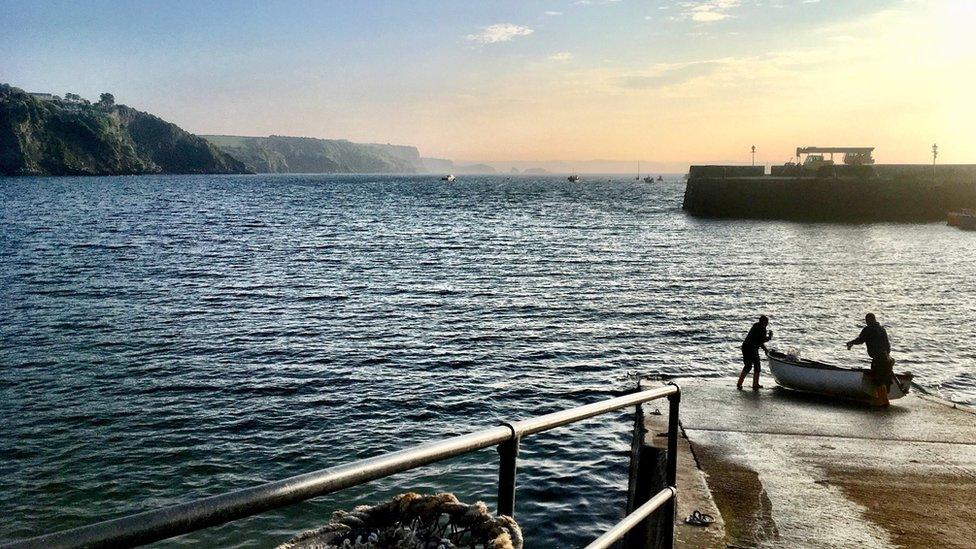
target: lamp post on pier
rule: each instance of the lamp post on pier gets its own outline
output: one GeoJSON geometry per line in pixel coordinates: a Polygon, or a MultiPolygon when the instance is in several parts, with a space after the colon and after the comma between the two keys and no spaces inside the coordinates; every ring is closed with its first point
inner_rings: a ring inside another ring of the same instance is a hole
{"type": "Polygon", "coordinates": [[[755,166],[755,160],[756,146],[754,145],[751,146],[752,162],[752,166],[755,166]]]}
{"type": "Polygon", "coordinates": [[[938,154],[938,148],[937,144],[933,144],[932,148],[933,160],[933,167],[936,163],[936,159],[938,154]]]}

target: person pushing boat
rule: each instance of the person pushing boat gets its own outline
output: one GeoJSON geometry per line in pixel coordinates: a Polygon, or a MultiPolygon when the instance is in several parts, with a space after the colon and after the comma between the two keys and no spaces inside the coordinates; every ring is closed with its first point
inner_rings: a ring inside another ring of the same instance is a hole
{"type": "Polygon", "coordinates": [[[741,390],[743,382],[747,374],[752,370],[753,372],[753,382],[752,389],[757,390],[762,388],[759,382],[760,376],[760,361],[759,350],[761,349],[768,355],[769,351],[764,344],[771,340],[773,334],[771,330],[767,330],[769,319],[763,314],[756,323],[754,323],[743,342],[741,347],[744,364],[736,386],[737,390],[741,390]]]}
{"type": "Polygon", "coordinates": [[[892,383],[893,361],[890,356],[890,343],[886,330],[880,324],[873,313],[868,313],[865,317],[866,326],[862,329],[858,337],[846,343],[848,351],[855,345],[865,344],[867,352],[871,359],[871,369],[870,374],[875,387],[876,400],[880,405],[885,407],[889,405],[888,394],[892,383]]]}

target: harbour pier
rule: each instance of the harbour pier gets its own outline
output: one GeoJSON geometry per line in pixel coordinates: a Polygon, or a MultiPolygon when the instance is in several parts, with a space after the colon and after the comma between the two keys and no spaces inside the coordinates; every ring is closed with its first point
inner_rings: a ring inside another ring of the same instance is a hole
{"type": "MultiPolygon", "coordinates": [[[[976,511],[972,498],[976,491],[976,411],[928,395],[910,394],[884,409],[826,399],[778,388],[736,392],[733,379],[677,380],[682,388],[681,438],[678,465],[678,504],[675,531],[675,547],[971,547],[976,535],[976,511]],[[696,510],[710,515],[717,520],[707,527],[686,525],[682,520],[696,510]]],[[[646,445],[660,447],[664,424],[660,406],[652,402],[642,406],[646,445]]],[[[642,387],[658,386],[660,381],[643,381],[642,387]]]]}
{"type": "Polygon", "coordinates": [[[919,222],[944,221],[949,211],[976,207],[976,165],[824,165],[811,170],[798,165],[789,164],[785,166],[773,166],[768,175],[763,166],[691,166],[683,202],[683,209],[691,215],[706,217],[846,222],[872,222],[876,221],[919,222]]]}

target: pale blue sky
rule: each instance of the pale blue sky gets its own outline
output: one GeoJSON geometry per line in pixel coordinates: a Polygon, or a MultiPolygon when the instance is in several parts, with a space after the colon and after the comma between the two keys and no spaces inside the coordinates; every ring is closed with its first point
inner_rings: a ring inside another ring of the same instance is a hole
{"type": "MultiPolygon", "coordinates": [[[[825,67],[844,59],[846,40],[856,51],[847,62],[865,64],[865,70],[896,70],[906,56],[888,46],[918,18],[922,36],[905,37],[920,42],[948,19],[972,15],[964,2],[873,0],[562,1],[558,0],[488,2],[426,1],[398,2],[346,1],[342,2],[120,1],[61,2],[0,0],[0,80],[32,91],[75,92],[90,98],[111,90],[120,102],[150,111],[197,133],[284,134],[415,144],[426,154],[476,160],[588,157],[630,158],[648,148],[670,157],[720,157],[740,147],[733,130],[742,129],[745,139],[768,139],[765,148],[790,149],[790,138],[759,123],[746,131],[736,119],[721,118],[719,131],[705,127],[700,117],[713,118],[730,109],[743,109],[756,119],[766,116],[799,116],[797,123],[810,125],[804,109],[826,107],[808,81],[810,72],[823,70],[834,105],[850,93],[856,105],[871,91],[871,79],[849,82],[849,93],[834,85],[844,74],[825,67]],[[663,132],[686,145],[670,146],[650,138],[663,132]],[[796,114],[778,101],[795,93],[796,114]],[[694,83],[719,82],[734,78],[736,85],[705,87],[694,83]],[[936,14],[949,3],[957,6],[951,17],[936,14]],[[737,94],[754,94],[754,103],[728,97],[737,94]]],[[[850,144],[860,133],[813,127],[814,136],[850,144]]],[[[926,49],[907,61],[906,72],[933,53],[926,49]]],[[[844,110],[825,112],[843,125],[844,110]]],[[[941,99],[927,96],[922,102],[930,106],[941,99]]],[[[885,94],[886,104],[899,103],[885,94]]]]}

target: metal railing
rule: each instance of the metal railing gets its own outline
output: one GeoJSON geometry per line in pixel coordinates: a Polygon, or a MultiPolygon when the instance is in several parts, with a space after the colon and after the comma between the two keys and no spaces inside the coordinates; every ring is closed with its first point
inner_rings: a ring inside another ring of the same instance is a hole
{"type": "MultiPolygon", "coordinates": [[[[587,545],[585,549],[605,549],[621,539],[630,531],[653,513],[666,504],[672,503],[677,498],[677,489],[672,485],[659,492],[594,541],[587,545]]],[[[671,533],[673,537],[673,528],[671,533]]]]}
{"type": "MultiPolygon", "coordinates": [[[[671,384],[603,401],[474,432],[257,486],[28,539],[18,540],[2,546],[7,549],[42,547],[52,549],[58,548],[127,547],[142,545],[193,532],[335,492],[398,473],[497,445],[500,456],[497,513],[514,517],[515,487],[518,448],[523,437],[620,409],[667,397],[670,402],[666,479],[668,486],[591,544],[589,548],[608,547],[660,507],[666,506],[674,516],[679,388],[671,384]]],[[[667,540],[673,539],[673,520],[666,520],[663,535],[667,540]]],[[[635,436],[640,436],[640,429],[635,429],[635,436]]]]}

